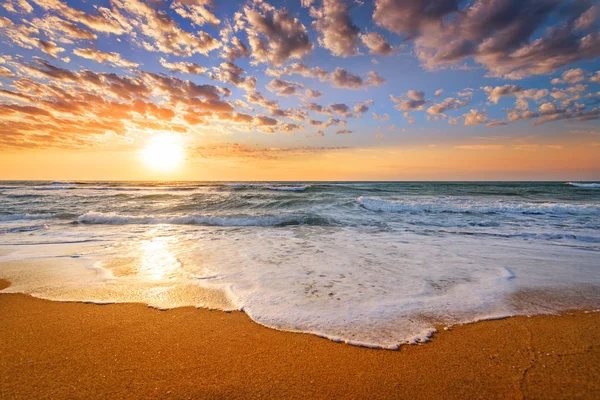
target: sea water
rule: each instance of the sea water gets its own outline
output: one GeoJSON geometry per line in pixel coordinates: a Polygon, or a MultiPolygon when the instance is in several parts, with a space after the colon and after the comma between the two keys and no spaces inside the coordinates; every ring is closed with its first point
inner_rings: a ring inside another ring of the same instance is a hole
{"type": "Polygon", "coordinates": [[[256,322],[277,329],[310,333],[353,344],[386,348],[427,340],[436,326],[514,315],[556,312],[578,307],[593,308],[600,306],[600,183],[531,182],[505,183],[439,182],[235,182],[1,182],[0,187],[0,275],[14,284],[3,292],[20,292],[43,298],[62,301],[117,302],[142,302],[157,308],[191,306],[244,311],[256,322]]]}

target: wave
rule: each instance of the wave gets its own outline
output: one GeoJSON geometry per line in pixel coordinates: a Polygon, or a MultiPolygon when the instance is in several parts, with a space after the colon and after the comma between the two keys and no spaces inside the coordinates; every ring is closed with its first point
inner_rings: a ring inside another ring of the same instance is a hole
{"type": "Polygon", "coordinates": [[[54,219],[67,220],[72,219],[78,215],[64,212],[53,214],[14,214],[0,215],[0,222],[9,222],[25,220],[45,220],[54,219]]]}
{"type": "Polygon", "coordinates": [[[18,186],[2,187],[5,189],[14,189],[40,191],[59,191],[63,190],[78,191],[93,191],[126,192],[139,192],[158,191],[181,192],[187,192],[199,189],[199,187],[190,186],[184,187],[150,187],[128,186],[106,186],[74,185],[57,185],[33,186],[18,186]]]}
{"type": "MultiPolygon", "coordinates": [[[[175,194],[165,193],[157,193],[155,194],[148,194],[135,197],[136,199],[145,200],[162,199],[175,198],[179,197],[179,196],[175,194]]],[[[114,195],[117,197],[130,196],[126,194],[116,194],[118,195],[114,195]]]]}
{"type": "Polygon", "coordinates": [[[52,218],[52,216],[50,215],[42,215],[22,214],[10,214],[6,215],[0,215],[0,222],[9,222],[21,220],[32,220],[45,219],[52,218]]]}
{"type": "Polygon", "coordinates": [[[265,189],[279,191],[304,191],[310,187],[310,185],[304,185],[300,186],[268,186],[264,187],[265,189]]]}
{"type": "Polygon", "coordinates": [[[600,214],[600,205],[590,204],[573,204],[518,202],[505,202],[496,200],[480,201],[448,198],[403,200],[389,200],[360,196],[356,201],[364,208],[371,211],[397,213],[407,212],[411,213],[434,212],[453,213],[481,213],[485,214],[506,213],[529,214],[576,215],[595,215],[600,214]]]}
{"type": "Polygon", "coordinates": [[[237,184],[231,184],[225,185],[234,189],[249,189],[253,188],[256,189],[261,189],[277,191],[304,191],[312,186],[307,184],[305,185],[291,185],[273,184],[251,183],[241,183],[237,184]]]}
{"type": "Polygon", "coordinates": [[[32,232],[40,230],[43,230],[48,228],[48,226],[44,224],[38,224],[40,225],[35,225],[23,226],[5,229],[0,229],[0,234],[5,233],[3,234],[12,233],[19,233],[32,232]]]}
{"type": "Polygon", "coordinates": [[[571,182],[567,182],[568,185],[580,188],[600,188],[600,183],[583,183],[571,182]]]}
{"type": "Polygon", "coordinates": [[[89,212],[80,216],[75,221],[86,224],[110,224],[115,225],[138,224],[158,224],[191,225],[226,226],[271,226],[275,227],[279,226],[300,225],[327,225],[330,223],[326,219],[316,216],[293,215],[289,214],[285,215],[238,216],[221,216],[199,215],[177,216],[139,216],[121,215],[113,213],[89,212]]]}
{"type": "Polygon", "coordinates": [[[73,190],[78,188],[76,186],[58,185],[47,185],[49,186],[28,187],[21,187],[20,189],[39,191],[49,191],[68,190],[73,190]]]}
{"type": "Polygon", "coordinates": [[[473,236],[482,236],[502,238],[513,239],[513,238],[529,240],[558,241],[564,240],[581,242],[593,244],[600,243],[600,237],[582,235],[578,234],[564,233],[510,233],[480,232],[439,230],[435,232],[473,236]]]}

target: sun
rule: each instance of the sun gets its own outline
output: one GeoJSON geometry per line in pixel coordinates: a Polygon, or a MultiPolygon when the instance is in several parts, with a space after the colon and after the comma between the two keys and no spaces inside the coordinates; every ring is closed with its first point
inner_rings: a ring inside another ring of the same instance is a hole
{"type": "Polygon", "coordinates": [[[180,166],[186,156],[182,145],[178,137],[168,134],[161,134],[151,138],[142,152],[142,156],[147,165],[153,169],[165,172],[173,170],[180,166]]]}

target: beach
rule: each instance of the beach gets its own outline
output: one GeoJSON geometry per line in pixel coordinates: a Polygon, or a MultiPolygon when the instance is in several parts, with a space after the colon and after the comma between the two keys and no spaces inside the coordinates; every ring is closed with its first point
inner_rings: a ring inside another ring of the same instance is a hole
{"type": "MultiPolygon", "coordinates": [[[[161,311],[142,304],[111,304],[107,305],[47,301],[20,294],[0,294],[0,395],[4,398],[335,398],[596,398],[600,393],[600,313],[580,311],[533,317],[522,316],[450,327],[447,331],[440,327],[429,343],[402,346],[399,350],[378,350],[338,343],[311,335],[277,331],[254,323],[242,312],[226,312],[186,307],[161,311]]],[[[0,288],[10,284],[2,280],[0,288]]]]}

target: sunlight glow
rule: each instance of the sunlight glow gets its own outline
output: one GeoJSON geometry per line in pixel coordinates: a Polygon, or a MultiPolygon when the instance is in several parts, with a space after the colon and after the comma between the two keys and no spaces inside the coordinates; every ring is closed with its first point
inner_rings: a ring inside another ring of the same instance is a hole
{"type": "Polygon", "coordinates": [[[165,172],[173,170],[180,166],[185,157],[185,153],[183,147],[178,138],[173,135],[165,134],[152,137],[143,151],[142,156],[147,165],[154,169],[165,172]]]}
{"type": "Polygon", "coordinates": [[[156,281],[175,279],[182,265],[175,255],[171,251],[171,246],[178,241],[170,237],[155,237],[150,240],[146,240],[140,243],[139,252],[140,250],[140,265],[138,275],[142,276],[146,279],[156,281]]]}

